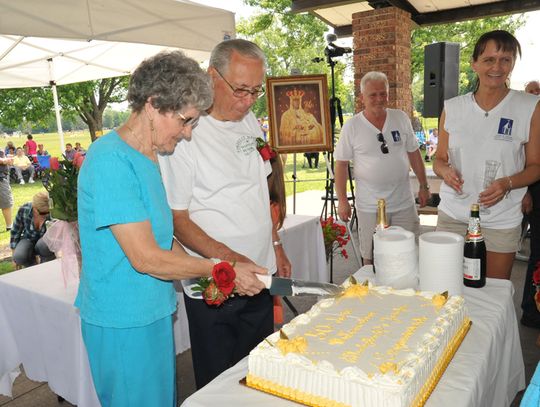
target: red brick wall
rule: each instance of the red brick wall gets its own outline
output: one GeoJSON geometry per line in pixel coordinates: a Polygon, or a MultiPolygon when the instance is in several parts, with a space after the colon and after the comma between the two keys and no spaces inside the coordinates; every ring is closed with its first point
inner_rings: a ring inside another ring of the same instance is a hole
{"type": "Polygon", "coordinates": [[[355,82],[355,107],[357,113],[363,109],[360,99],[360,81],[363,75],[370,71],[380,71],[388,75],[389,85],[389,107],[396,108],[403,110],[412,117],[411,66],[411,33],[412,21],[409,13],[394,7],[387,7],[353,14],[352,27],[353,35],[355,82]]]}

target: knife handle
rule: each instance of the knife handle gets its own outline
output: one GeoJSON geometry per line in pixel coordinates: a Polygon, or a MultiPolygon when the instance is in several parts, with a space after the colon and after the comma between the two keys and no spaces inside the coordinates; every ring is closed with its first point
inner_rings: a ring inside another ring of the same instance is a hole
{"type": "Polygon", "coordinates": [[[267,289],[270,289],[272,282],[272,276],[267,274],[266,275],[260,274],[256,274],[256,277],[264,284],[267,289]]]}

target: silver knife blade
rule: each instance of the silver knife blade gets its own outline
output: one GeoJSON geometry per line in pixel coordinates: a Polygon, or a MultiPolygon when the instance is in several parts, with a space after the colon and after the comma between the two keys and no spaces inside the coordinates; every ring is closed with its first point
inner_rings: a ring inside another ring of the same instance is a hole
{"type": "Polygon", "coordinates": [[[324,283],[285,278],[266,276],[256,275],[262,281],[269,290],[271,295],[291,296],[304,295],[333,296],[341,294],[344,289],[343,287],[329,283],[324,283]]]}

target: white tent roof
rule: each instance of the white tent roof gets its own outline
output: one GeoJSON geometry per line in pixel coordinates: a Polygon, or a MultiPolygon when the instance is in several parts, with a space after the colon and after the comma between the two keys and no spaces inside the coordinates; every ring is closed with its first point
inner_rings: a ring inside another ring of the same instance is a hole
{"type": "Polygon", "coordinates": [[[181,48],[190,56],[200,61],[207,59],[212,48],[220,41],[234,36],[234,14],[228,11],[205,6],[184,0],[31,0],[20,1],[0,0],[0,88],[47,86],[53,80],[57,85],[128,74],[146,57],[154,54],[165,47],[181,48]],[[51,73],[49,61],[52,57],[53,63],[51,73]]]}

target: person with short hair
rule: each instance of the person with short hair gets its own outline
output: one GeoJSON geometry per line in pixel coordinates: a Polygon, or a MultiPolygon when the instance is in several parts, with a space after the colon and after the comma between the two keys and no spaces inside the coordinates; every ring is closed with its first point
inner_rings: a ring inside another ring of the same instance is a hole
{"type": "MultiPolygon", "coordinates": [[[[212,51],[208,71],[213,81],[214,101],[206,116],[201,117],[191,142],[181,142],[172,155],[160,155],[160,165],[169,203],[172,209],[175,223],[175,235],[183,245],[201,257],[251,262],[258,264],[283,277],[290,276],[290,265],[271,219],[267,176],[270,172],[270,165],[264,161],[257,149],[257,138],[261,137],[260,127],[251,108],[258,98],[264,94],[265,57],[263,52],[255,43],[242,39],[221,41],[212,51]]],[[[273,331],[273,300],[267,289],[251,297],[236,296],[218,309],[209,306],[191,291],[194,281],[184,281],[184,295],[189,326],[193,364],[197,389],[200,388],[243,358],[260,342],[273,331]]]]}
{"type": "Polygon", "coordinates": [[[29,178],[28,182],[33,185],[34,181],[34,176],[35,170],[33,165],[29,159],[24,153],[23,148],[17,148],[15,157],[13,157],[13,161],[12,165],[16,172],[16,174],[19,184],[24,185],[25,183],[23,176],[23,173],[29,173],[29,178]]]}
{"type": "Polygon", "coordinates": [[[388,218],[391,225],[400,226],[418,236],[419,230],[419,219],[409,181],[409,168],[412,167],[420,186],[418,193],[419,202],[421,207],[425,206],[430,198],[430,194],[424,164],[410,119],[403,111],[387,108],[389,86],[387,76],[381,72],[368,72],[362,77],[360,86],[361,100],[366,108],[345,123],[335,150],[335,183],[338,202],[338,214],[341,220],[349,221],[351,214],[351,206],[347,198],[346,185],[348,177],[348,164],[351,159],[354,163],[354,176],[356,184],[356,205],[359,230],[360,248],[363,264],[373,264],[373,235],[376,225],[377,199],[385,199],[388,218]]]}
{"type": "Polygon", "coordinates": [[[519,42],[511,33],[503,30],[494,30],[481,35],[474,46],[471,65],[478,78],[474,91],[445,101],[439,127],[439,144],[433,168],[436,174],[445,181],[441,184],[437,229],[466,235],[471,205],[478,202],[485,210],[481,210],[480,217],[487,250],[487,276],[493,278],[510,279],[514,259],[520,243],[522,215],[522,200],[529,185],[540,179],[540,105],[538,97],[523,92],[510,89],[507,84],[521,49],[519,42]],[[447,152],[451,149],[458,149],[461,157],[461,173],[452,166],[447,152]],[[486,188],[484,179],[488,163],[495,163],[497,168],[493,179],[486,188]]]}
{"type": "Polygon", "coordinates": [[[24,204],[19,208],[11,229],[11,233],[10,246],[13,252],[13,261],[17,267],[26,267],[36,264],[36,256],[40,257],[40,262],[45,262],[55,259],[54,253],[50,251],[44,240],[42,239],[47,230],[46,221],[50,219],[49,210],[49,195],[45,190],[37,193],[33,196],[32,201],[24,204]]]}
{"type": "Polygon", "coordinates": [[[37,154],[37,143],[33,140],[33,136],[29,133],[27,136],[27,140],[25,143],[25,151],[28,156],[35,157],[37,154]]]}
{"type": "Polygon", "coordinates": [[[437,149],[438,141],[438,129],[433,129],[428,141],[427,142],[427,149],[425,162],[426,160],[427,162],[432,161],[432,159],[436,153],[437,149]]]}
{"type": "MultiPolygon", "coordinates": [[[[80,311],[82,333],[98,398],[103,407],[145,406],[176,407],[176,362],[174,346],[173,319],[177,304],[176,292],[172,280],[212,276],[214,260],[191,257],[173,238],[173,219],[161,178],[157,154],[172,154],[181,139],[191,139],[193,127],[197,125],[200,113],[211,105],[213,92],[209,78],[196,61],[179,51],[165,51],[143,61],[131,75],[127,97],[131,111],[126,123],[92,143],[78,177],[78,217],[82,255],[81,279],[75,305],[80,311]]],[[[254,273],[265,273],[266,269],[238,261],[234,266],[236,294],[249,296],[258,293],[261,287],[254,273]]]]}
{"type": "Polygon", "coordinates": [[[76,151],[71,143],[67,143],[65,146],[65,148],[64,155],[66,160],[72,162],[75,157],[76,151]]]}
{"type": "Polygon", "coordinates": [[[37,153],[38,156],[45,156],[49,155],[48,151],[44,149],[44,145],[42,144],[38,144],[38,148],[36,153],[37,153]]]}

